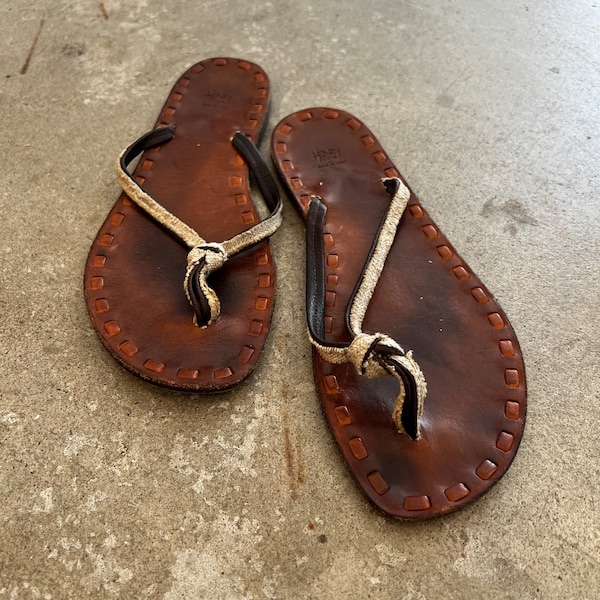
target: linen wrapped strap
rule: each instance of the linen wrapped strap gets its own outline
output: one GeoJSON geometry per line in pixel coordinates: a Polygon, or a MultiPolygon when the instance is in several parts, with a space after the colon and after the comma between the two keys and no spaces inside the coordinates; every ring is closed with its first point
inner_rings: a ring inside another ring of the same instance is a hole
{"type": "Polygon", "coordinates": [[[325,274],[323,244],[324,225],[327,208],[318,196],[312,198],[307,221],[307,314],[310,340],[325,361],[337,364],[351,362],[360,374],[369,378],[391,375],[398,380],[399,391],[392,414],[392,418],[399,432],[405,433],[415,440],[420,438],[420,422],[427,390],[425,378],[411,351],[406,352],[395,340],[382,333],[369,334],[362,332],[362,324],[368,307],[396,234],[397,228],[409,200],[410,192],[399,178],[389,178],[382,181],[391,199],[390,205],[381,223],[360,277],[346,309],[346,326],[353,340],[348,344],[330,344],[325,341],[324,323],[325,297],[325,274]]]}
{"type": "Polygon", "coordinates": [[[167,210],[146,192],[133,178],[127,169],[130,162],[138,155],[146,149],[169,142],[175,135],[175,126],[157,128],[145,134],[122,152],[117,162],[117,179],[125,193],[144,211],[169,231],[189,249],[184,286],[185,293],[194,311],[194,324],[203,328],[213,323],[220,313],[221,308],[218,296],[208,283],[209,275],[219,269],[230,258],[271,236],[280,227],[282,220],[282,207],[278,189],[269,171],[253,143],[244,135],[238,131],[231,139],[232,145],[247,163],[255,179],[259,189],[270,211],[269,216],[252,227],[223,242],[208,242],[193,229],[167,210]]]}

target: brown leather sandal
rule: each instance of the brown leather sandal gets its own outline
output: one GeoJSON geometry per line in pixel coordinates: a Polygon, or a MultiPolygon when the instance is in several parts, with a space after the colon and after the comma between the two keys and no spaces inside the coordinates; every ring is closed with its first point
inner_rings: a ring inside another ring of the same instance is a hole
{"type": "Polygon", "coordinates": [[[525,371],[518,342],[509,322],[491,294],[460,257],[417,200],[373,134],[361,121],[342,110],[314,108],[288,115],[274,130],[272,151],[275,162],[293,200],[307,222],[307,313],[316,381],[328,423],[348,465],[366,495],[383,512],[400,519],[426,519],[458,509],[487,491],[509,469],[522,437],[526,408],[525,371]]]}
{"type": "Polygon", "coordinates": [[[267,239],[281,224],[281,207],[277,187],[254,145],[265,126],[269,97],[269,80],[263,69],[250,62],[231,58],[212,58],[194,65],[180,78],[169,95],[153,130],[139,139],[122,154],[117,167],[118,179],[124,190],[102,226],[92,246],[85,270],[85,296],[91,320],[103,344],[119,363],[146,381],[173,389],[205,392],[224,390],[244,380],[256,366],[270,326],[275,290],[275,270],[267,239]],[[249,172],[254,176],[271,214],[261,222],[250,197],[249,172]],[[142,152],[133,176],[128,173],[127,164],[142,152]]]}

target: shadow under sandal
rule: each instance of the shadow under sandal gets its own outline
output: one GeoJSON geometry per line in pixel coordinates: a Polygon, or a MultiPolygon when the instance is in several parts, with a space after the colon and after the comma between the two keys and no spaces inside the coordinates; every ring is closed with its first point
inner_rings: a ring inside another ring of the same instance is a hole
{"type": "Polygon", "coordinates": [[[366,125],[345,111],[316,107],[287,116],[274,130],[272,153],[290,195],[307,223],[307,313],[316,382],[328,422],[349,468],[372,503],[387,514],[405,520],[427,519],[458,509],[487,491],[509,469],[522,437],[526,408],[525,371],[518,342],[509,322],[491,294],[459,256],[419,202],[366,125]]]}
{"type": "Polygon", "coordinates": [[[194,65],[175,84],[154,128],[123,152],[117,166],[118,180],[124,190],[102,226],[90,250],[84,277],[85,297],[92,322],[103,344],[119,363],[146,381],[173,389],[206,392],[224,390],[244,380],[254,370],[270,326],[275,289],[275,272],[268,239],[281,224],[281,206],[277,187],[254,145],[266,124],[269,95],[269,79],[258,65],[232,58],[211,58],[194,65]],[[252,173],[271,215],[261,221],[250,195],[249,174],[252,173]],[[127,165],[141,153],[139,163],[133,174],[128,173],[127,165]]]}

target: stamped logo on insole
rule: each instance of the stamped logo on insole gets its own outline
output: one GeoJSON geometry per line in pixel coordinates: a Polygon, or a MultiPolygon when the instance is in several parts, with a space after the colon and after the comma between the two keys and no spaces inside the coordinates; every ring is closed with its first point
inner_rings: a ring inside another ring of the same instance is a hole
{"type": "Polygon", "coordinates": [[[220,92],[213,90],[208,90],[205,95],[202,104],[205,106],[216,108],[228,108],[228,107],[233,97],[229,94],[220,92]]]}
{"type": "Polygon", "coordinates": [[[323,149],[318,147],[313,150],[312,155],[317,167],[319,168],[332,166],[337,164],[341,164],[346,162],[341,153],[340,147],[334,147],[323,149]]]}

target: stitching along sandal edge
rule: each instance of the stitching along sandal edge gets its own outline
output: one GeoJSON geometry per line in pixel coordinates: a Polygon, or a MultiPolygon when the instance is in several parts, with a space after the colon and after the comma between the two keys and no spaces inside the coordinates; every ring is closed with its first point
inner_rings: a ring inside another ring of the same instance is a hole
{"type": "Polygon", "coordinates": [[[292,113],[273,129],[272,156],[290,197],[307,222],[307,315],[316,383],[328,424],[353,475],[371,502],[386,514],[401,520],[423,520],[459,509],[487,491],[505,473],[514,458],[523,434],[526,410],[525,370],[518,342],[508,320],[489,291],[463,261],[421,205],[370,130],[355,117],[341,110],[320,107],[292,113]]]}
{"type": "Polygon", "coordinates": [[[117,164],[117,177],[123,192],[100,230],[89,253],[84,280],[85,296],[91,320],[102,342],[117,361],[138,376],[157,385],[187,391],[221,391],[239,383],[251,373],[262,350],[270,324],[274,299],[275,271],[267,239],[281,226],[281,203],[276,185],[254,144],[265,129],[269,97],[269,80],[263,70],[251,62],[230,58],[211,58],[196,64],[186,71],[171,91],[154,128],[122,152],[117,164]],[[271,213],[260,221],[250,194],[250,172],[271,213]],[[142,154],[133,175],[127,169],[130,162],[142,154]]]}

